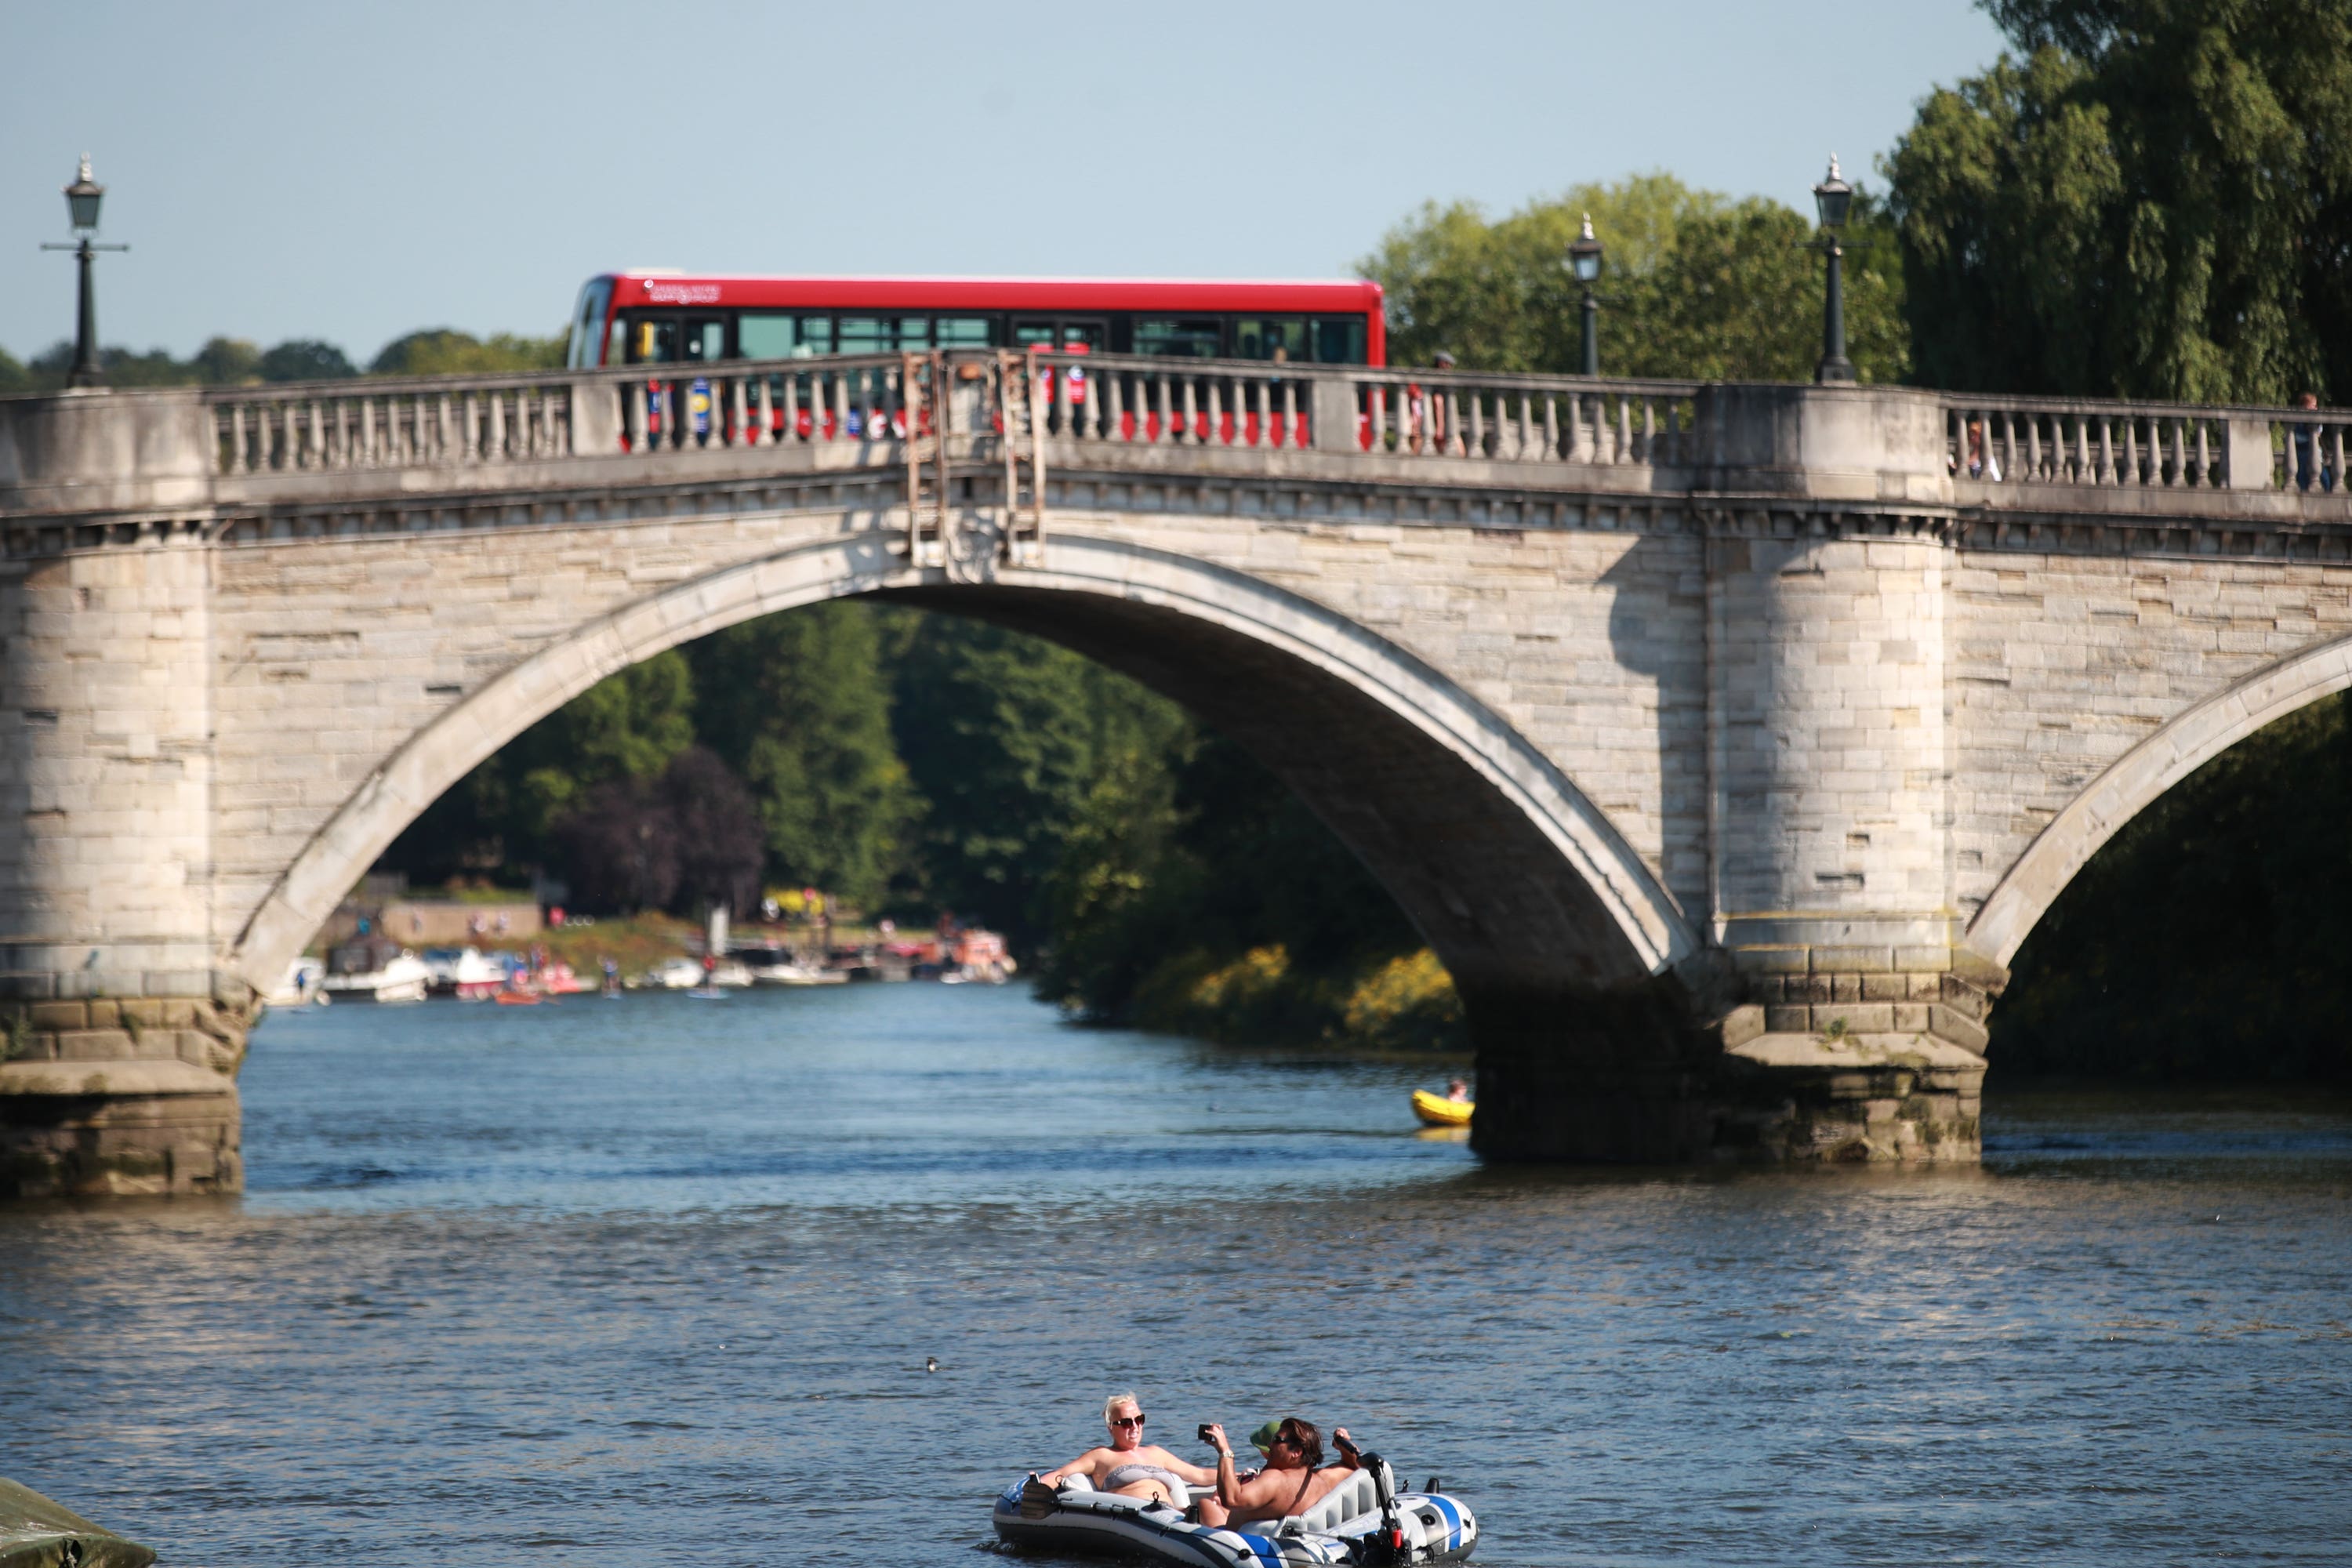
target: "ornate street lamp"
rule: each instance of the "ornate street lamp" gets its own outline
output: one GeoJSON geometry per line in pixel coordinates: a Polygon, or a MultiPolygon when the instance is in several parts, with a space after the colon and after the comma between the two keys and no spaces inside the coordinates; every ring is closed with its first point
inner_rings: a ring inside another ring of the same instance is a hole
{"type": "Polygon", "coordinates": [[[79,235],[77,245],[44,244],[41,249],[72,251],[78,256],[79,279],[76,354],[68,383],[73,387],[92,387],[104,384],[100,363],[95,312],[93,262],[97,250],[128,251],[128,245],[100,245],[93,242],[105,187],[94,182],[89,154],[82,154],[76,180],[63,190],[68,204],[70,225],[79,235]]]}
{"type": "Polygon", "coordinates": [[[1851,383],[1856,380],[1854,369],[1846,353],[1843,304],[1842,259],[1844,251],[1839,236],[1847,220],[1853,195],[1852,187],[1841,177],[1836,155],[1832,153],[1825,181],[1813,187],[1820,224],[1825,233],[1821,244],[1828,258],[1822,357],[1816,369],[1817,384],[1851,383]]]}
{"type": "Polygon", "coordinates": [[[1598,375],[1597,322],[1599,305],[1593,287],[1601,275],[1604,246],[1594,236],[1590,214],[1583,214],[1581,234],[1566,247],[1570,268],[1581,288],[1581,352],[1582,374],[1590,377],[1598,375]]]}

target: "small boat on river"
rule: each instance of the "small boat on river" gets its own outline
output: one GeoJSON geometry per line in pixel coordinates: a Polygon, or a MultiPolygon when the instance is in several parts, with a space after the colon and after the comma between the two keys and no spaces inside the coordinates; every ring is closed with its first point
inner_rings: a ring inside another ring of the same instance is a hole
{"type": "Polygon", "coordinates": [[[996,1499],[992,1518],[999,1539],[1010,1546],[1071,1554],[1141,1557],[1186,1568],[1283,1568],[1286,1564],[1413,1565],[1463,1561],[1475,1548],[1478,1526],[1470,1510],[1456,1500],[1433,1490],[1399,1493],[1390,1467],[1368,1454],[1365,1468],[1355,1472],[1305,1513],[1272,1522],[1217,1528],[1186,1521],[1182,1511],[1168,1503],[1095,1490],[1082,1475],[1065,1479],[1049,1503],[1017,1481],[996,1499]]]}
{"type": "Polygon", "coordinates": [[[1412,1097],[1412,1110],[1421,1121],[1431,1127],[1467,1127],[1475,1106],[1473,1101],[1454,1100],[1429,1090],[1416,1089],[1412,1097]]]}
{"type": "Polygon", "coordinates": [[[328,975],[322,985],[326,994],[335,1002],[401,1003],[424,1001],[431,980],[430,970],[413,953],[404,951],[384,961],[379,969],[328,975]]]}

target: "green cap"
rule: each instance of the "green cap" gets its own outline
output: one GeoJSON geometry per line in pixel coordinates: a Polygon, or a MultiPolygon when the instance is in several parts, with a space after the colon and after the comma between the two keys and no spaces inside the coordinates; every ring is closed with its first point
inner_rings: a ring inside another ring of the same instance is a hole
{"type": "Polygon", "coordinates": [[[1268,1420],[1251,1434],[1249,1439],[1252,1446],[1263,1456],[1268,1456],[1281,1426],[1280,1420],[1268,1420]]]}

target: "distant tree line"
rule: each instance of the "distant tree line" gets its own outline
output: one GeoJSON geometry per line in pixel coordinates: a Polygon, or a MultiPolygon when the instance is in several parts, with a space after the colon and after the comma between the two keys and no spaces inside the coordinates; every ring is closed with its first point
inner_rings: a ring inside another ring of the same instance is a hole
{"type": "MultiPolygon", "coordinates": [[[[384,346],[362,373],[337,345],[315,339],[291,339],[265,349],[247,340],[216,335],[184,361],[159,348],[141,354],[117,345],[102,348],[100,358],[110,384],[126,387],[252,384],[353,377],[362,374],[444,374],[530,370],[561,366],[566,342],[562,334],[543,339],[497,333],[485,341],[446,327],[410,332],[384,346]]],[[[75,354],[70,340],[60,342],[26,363],[0,349],[0,395],[55,390],[66,386],[75,354]]]]}

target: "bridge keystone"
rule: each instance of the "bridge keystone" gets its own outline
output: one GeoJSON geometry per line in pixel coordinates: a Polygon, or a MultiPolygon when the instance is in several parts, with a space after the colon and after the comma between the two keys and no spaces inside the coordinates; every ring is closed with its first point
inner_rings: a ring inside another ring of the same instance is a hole
{"type": "Polygon", "coordinates": [[[986,616],[1059,640],[1181,700],[1264,758],[1387,886],[1454,974],[1481,1058],[1475,1146],[1490,1158],[1698,1163],[1970,1160],[2009,961],[2084,861],[2160,792],[2259,726],[2352,683],[2352,521],[2345,413],[1990,397],[1903,388],[1732,384],[1087,357],[1083,398],[1063,361],[986,353],[708,364],[709,424],[660,418],[689,388],[661,367],[0,398],[0,1194],[233,1191],[241,1180],[236,1074],[257,996],[401,827],[484,756],[605,674],[740,620],[854,593],[986,616]]]}

